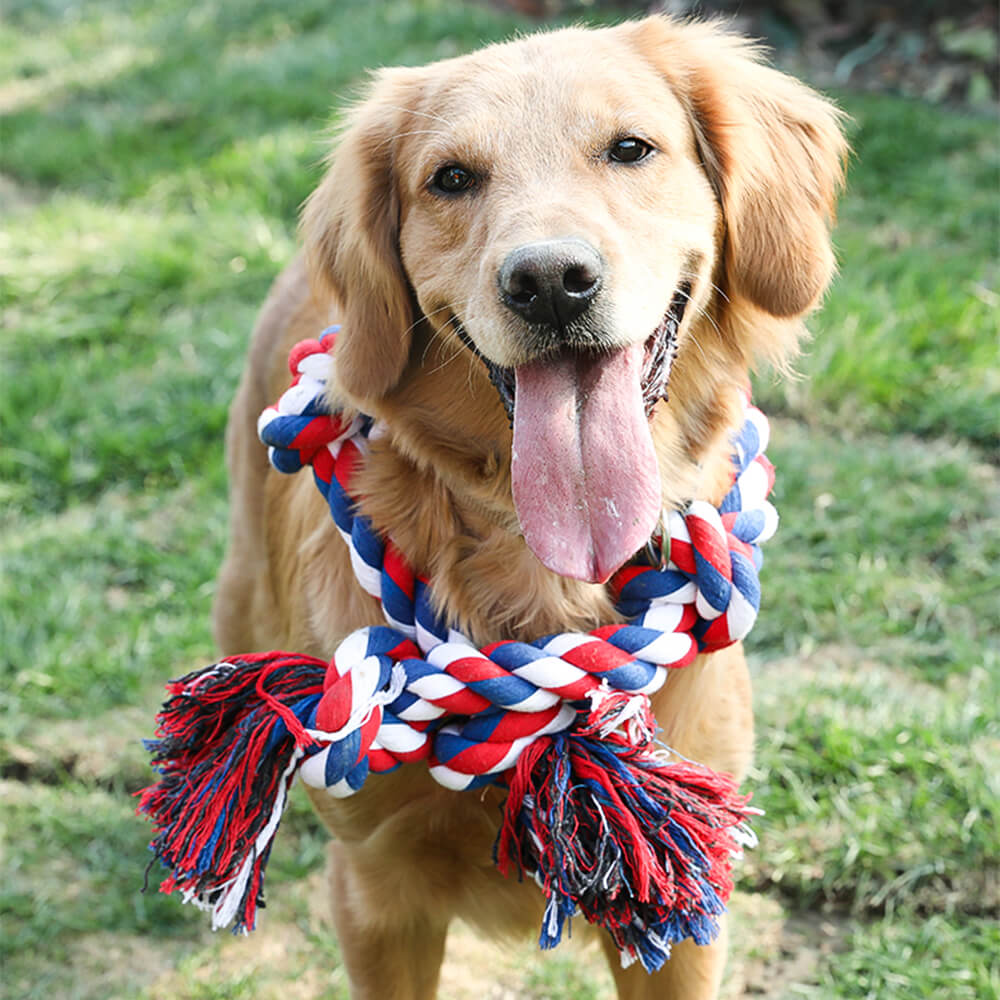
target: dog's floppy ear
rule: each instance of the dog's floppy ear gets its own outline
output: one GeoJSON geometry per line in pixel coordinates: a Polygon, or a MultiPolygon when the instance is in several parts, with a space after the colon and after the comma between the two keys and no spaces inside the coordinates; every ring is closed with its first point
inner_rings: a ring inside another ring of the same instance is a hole
{"type": "Polygon", "coordinates": [[[724,271],[727,294],[742,296],[774,317],[796,317],[815,306],[833,274],[835,263],[829,235],[836,197],[842,185],[847,148],[841,129],[843,114],[819,94],[785,74],[760,63],[761,53],[752,43],[727,33],[719,23],[681,24],[651,17],[637,25],[637,43],[669,80],[691,114],[704,167],[718,195],[726,225],[724,271]]]}
{"type": "Polygon", "coordinates": [[[301,230],[313,289],[321,293],[333,293],[341,307],[336,318],[342,327],[336,345],[337,378],[344,389],[359,400],[376,399],[388,393],[400,379],[408,359],[413,313],[411,293],[398,251],[399,205],[394,162],[398,136],[406,130],[407,110],[416,101],[414,71],[396,68],[377,72],[363,101],[349,112],[340,138],[328,160],[328,171],[303,208],[301,230]]]}

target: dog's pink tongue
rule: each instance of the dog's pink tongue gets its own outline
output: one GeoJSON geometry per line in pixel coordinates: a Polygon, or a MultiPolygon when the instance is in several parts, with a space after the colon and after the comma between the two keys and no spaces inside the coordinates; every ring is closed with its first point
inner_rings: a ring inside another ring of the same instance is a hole
{"type": "Polygon", "coordinates": [[[545,566],[563,576],[602,583],[647,542],[660,515],[661,497],[657,464],[643,402],[640,380],[643,358],[642,344],[609,355],[589,356],[570,354],[522,365],[516,369],[512,472],[513,499],[526,543],[545,566]]]}

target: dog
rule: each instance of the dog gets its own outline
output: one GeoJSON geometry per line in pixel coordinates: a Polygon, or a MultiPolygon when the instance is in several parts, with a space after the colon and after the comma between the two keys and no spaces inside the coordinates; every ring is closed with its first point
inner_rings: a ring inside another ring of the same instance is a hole
{"type": "MultiPolygon", "coordinates": [[[[433,583],[440,610],[478,644],[620,622],[603,583],[648,540],[663,510],[681,509],[695,497],[718,503],[730,484],[730,436],[740,420],[738,397],[754,364],[787,365],[835,270],[830,233],[846,155],[841,114],[827,99],[763,63],[757,48],[716,23],[681,23],[658,16],[601,29],[569,28],[530,36],[423,67],[381,69],[350,113],[322,180],[305,205],[301,222],[304,251],[277,279],[259,318],[227,431],[232,524],[213,615],[222,652],[284,647],[327,658],[347,632],[382,621],[378,606],[355,581],[347,552],[310,477],[275,475],[255,434],[257,415],[285,389],[289,347],[337,322],[333,402],[383,424],[360,474],[360,509],[433,583]]],[[[373,778],[347,800],[310,793],[333,838],[330,867],[335,924],[354,998],[413,1000],[434,996],[449,922],[456,916],[494,937],[538,927],[543,900],[533,882],[502,878],[490,862],[503,791],[451,792],[437,785],[420,764],[373,778]]],[[[742,779],[752,758],[751,686],[739,643],[677,670],[652,700],[664,741],[686,756],[742,779]]],[[[621,967],[611,942],[604,941],[620,997],[697,1000],[717,995],[726,953],[725,926],[713,945],[682,943],[658,973],[621,967]]]]}

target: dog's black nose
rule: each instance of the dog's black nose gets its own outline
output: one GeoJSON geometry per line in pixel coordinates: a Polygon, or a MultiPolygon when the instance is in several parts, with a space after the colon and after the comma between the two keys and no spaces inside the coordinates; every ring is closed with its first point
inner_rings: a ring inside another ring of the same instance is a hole
{"type": "Polygon", "coordinates": [[[595,248],[581,239],[572,238],[534,242],[520,246],[509,253],[499,270],[498,281],[502,301],[510,309],[528,322],[563,327],[587,310],[601,285],[604,263],[595,248]]]}

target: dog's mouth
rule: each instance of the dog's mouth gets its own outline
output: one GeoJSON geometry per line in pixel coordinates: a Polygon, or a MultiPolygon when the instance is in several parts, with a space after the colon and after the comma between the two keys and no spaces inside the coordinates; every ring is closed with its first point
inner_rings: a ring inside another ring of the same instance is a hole
{"type": "Polygon", "coordinates": [[[561,576],[602,583],[647,542],[661,515],[661,490],[658,465],[648,422],[656,403],[666,395],[671,365],[677,348],[677,335],[688,303],[690,286],[679,287],[664,318],[645,342],[603,351],[566,348],[511,368],[499,367],[481,356],[460,326],[458,335],[481,357],[511,421],[513,433],[511,468],[513,502],[526,543],[544,565],[561,576]]]}
{"type": "MultiPolygon", "coordinates": [[[[678,345],[678,333],[690,299],[691,283],[685,282],[678,287],[662,320],[646,341],[644,347],[644,357],[641,381],[643,402],[647,417],[651,416],[656,404],[662,399],[666,399],[670,372],[678,345]]],[[[452,316],[451,324],[464,345],[482,361],[491,383],[497,392],[509,422],[513,425],[516,393],[516,373],[514,368],[499,365],[482,355],[456,316],[452,316]]]]}

